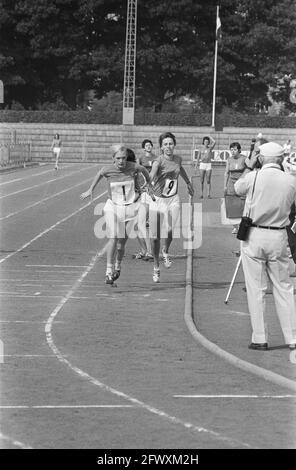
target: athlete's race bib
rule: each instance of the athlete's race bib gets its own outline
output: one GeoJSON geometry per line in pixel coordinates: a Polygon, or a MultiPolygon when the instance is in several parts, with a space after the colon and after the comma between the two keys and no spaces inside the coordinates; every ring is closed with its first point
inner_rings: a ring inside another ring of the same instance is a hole
{"type": "Polygon", "coordinates": [[[165,197],[169,197],[173,196],[177,193],[178,181],[177,179],[167,179],[166,178],[165,183],[162,193],[162,196],[165,197]]]}
{"type": "Polygon", "coordinates": [[[133,179],[128,181],[116,182],[112,182],[110,183],[111,193],[111,198],[114,203],[120,205],[125,205],[133,203],[135,200],[135,188],[133,179]]]}

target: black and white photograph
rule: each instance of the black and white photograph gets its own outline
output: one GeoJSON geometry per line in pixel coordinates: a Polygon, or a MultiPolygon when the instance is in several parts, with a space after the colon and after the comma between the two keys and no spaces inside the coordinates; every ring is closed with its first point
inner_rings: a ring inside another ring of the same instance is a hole
{"type": "MultiPolygon", "coordinates": [[[[40,450],[67,451],[67,466],[134,468],[145,466],[186,465],[208,467],[215,456],[227,465],[238,465],[238,456],[228,451],[296,449],[296,7],[294,0],[7,0],[0,0],[0,454],[23,465],[59,465],[59,453],[38,454],[40,450]]],[[[244,453],[247,466],[257,462],[254,452],[244,453]]]]}

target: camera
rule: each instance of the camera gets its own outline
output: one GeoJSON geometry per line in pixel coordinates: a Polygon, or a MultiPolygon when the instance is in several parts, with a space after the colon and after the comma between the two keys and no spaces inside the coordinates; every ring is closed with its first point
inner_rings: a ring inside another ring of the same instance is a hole
{"type": "Polygon", "coordinates": [[[237,239],[244,241],[246,241],[248,237],[249,231],[251,227],[253,222],[252,218],[251,218],[247,216],[243,216],[239,225],[237,236],[237,239]]]}

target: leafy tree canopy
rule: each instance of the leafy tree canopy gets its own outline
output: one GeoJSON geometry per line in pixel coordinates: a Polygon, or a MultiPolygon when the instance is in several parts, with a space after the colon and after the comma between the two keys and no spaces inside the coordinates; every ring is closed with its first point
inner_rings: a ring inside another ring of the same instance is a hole
{"type": "MultiPolygon", "coordinates": [[[[82,101],[78,99],[88,90],[94,90],[97,98],[102,98],[110,92],[122,92],[123,85],[127,0],[0,0],[0,78],[4,81],[6,103],[18,102],[27,108],[41,108],[46,103],[60,102],[72,110],[82,101]]],[[[198,96],[205,104],[210,105],[212,98],[216,16],[216,0],[138,0],[136,89],[137,106],[148,106],[165,103],[165,96],[173,96],[176,100],[181,96],[198,96]]],[[[296,79],[296,15],[295,0],[222,0],[220,7],[220,15],[222,26],[222,38],[218,43],[217,104],[231,106],[235,104],[242,109],[251,108],[257,101],[268,103],[268,98],[286,100],[290,110],[295,111],[295,105],[289,102],[288,85],[285,80],[286,93],[276,87],[284,76],[296,79]]]]}

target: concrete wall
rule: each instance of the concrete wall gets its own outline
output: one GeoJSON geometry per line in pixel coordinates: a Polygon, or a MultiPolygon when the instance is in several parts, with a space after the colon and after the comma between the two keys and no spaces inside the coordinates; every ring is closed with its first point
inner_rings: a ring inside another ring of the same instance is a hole
{"type": "Polygon", "coordinates": [[[155,152],[158,153],[158,137],[162,132],[170,131],[175,134],[177,141],[176,151],[187,161],[192,160],[193,149],[201,144],[203,136],[210,135],[216,140],[216,149],[220,151],[228,149],[231,142],[236,141],[241,142],[242,150],[248,152],[251,139],[261,132],[266,139],[283,144],[289,137],[296,146],[296,129],[250,128],[243,128],[227,127],[221,132],[216,132],[210,127],[142,126],[104,125],[72,124],[16,123],[0,123],[0,144],[30,143],[32,160],[40,162],[53,160],[50,148],[53,135],[58,132],[63,143],[61,155],[61,161],[70,162],[101,162],[108,161],[110,157],[110,146],[115,143],[122,142],[128,145],[137,153],[141,152],[141,143],[144,138],[149,138],[153,141],[155,152]]]}

